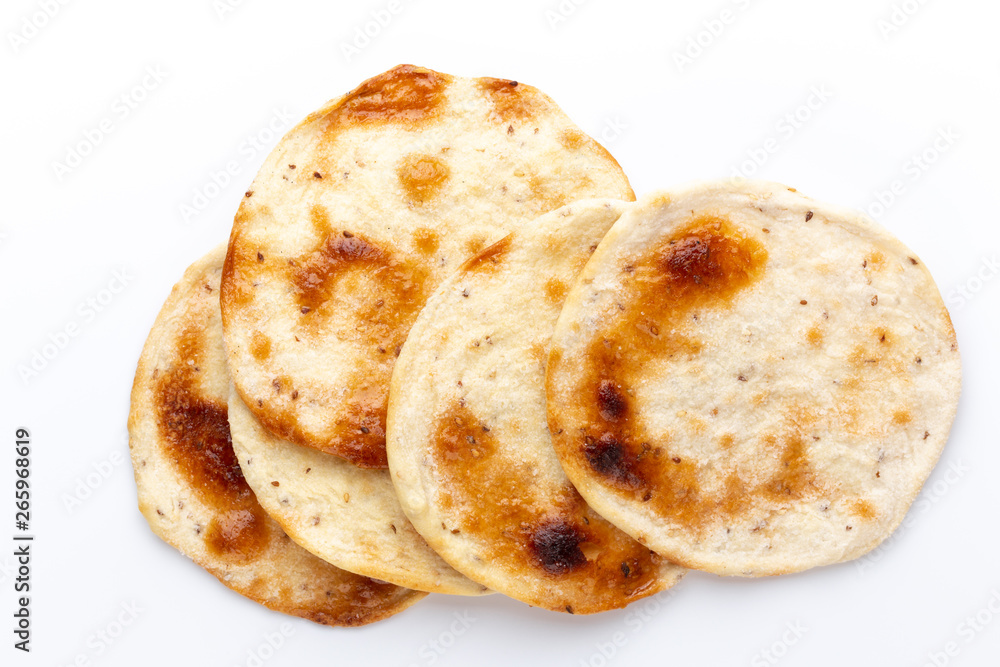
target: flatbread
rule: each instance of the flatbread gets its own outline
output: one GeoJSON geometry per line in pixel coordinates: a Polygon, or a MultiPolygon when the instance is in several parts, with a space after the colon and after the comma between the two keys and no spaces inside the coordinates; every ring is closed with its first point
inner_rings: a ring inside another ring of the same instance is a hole
{"type": "Polygon", "coordinates": [[[266,161],[243,200],[233,226],[222,287],[222,303],[228,360],[238,392],[262,424],[281,439],[343,457],[364,468],[385,468],[385,410],[391,369],[409,328],[427,297],[463,260],[537,216],[576,199],[600,196],[634,200],[634,195],[619,165],[600,145],[580,131],[548,97],[532,87],[506,80],[461,78],[411,66],[401,66],[369,80],[350,93],[325,105],[286,135],[266,161]]]}
{"type": "Polygon", "coordinates": [[[247,482],[264,508],[296,542],[317,556],[346,570],[406,587],[430,592],[460,595],[479,595],[491,592],[457,572],[438,556],[415,530],[401,508],[387,470],[362,469],[338,457],[281,440],[268,432],[245,405],[234,388],[230,390],[229,411],[234,450],[247,482]]]}
{"type": "Polygon", "coordinates": [[[412,329],[395,368],[390,391],[387,449],[392,477],[406,514],[432,547],[459,571],[499,592],[535,606],[574,613],[593,613],[618,608],[672,586],[684,572],[612,526],[587,506],[562,471],[547,429],[545,403],[545,362],[549,343],[567,288],[627,204],[610,200],[590,200],[571,204],[541,217],[470,259],[431,296],[412,329]]]}
{"type": "Polygon", "coordinates": [[[726,575],[780,575],[855,558],[875,547],[899,524],[939,457],[955,415],[960,391],[960,359],[953,326],[930,273],[913,252],[866,216],[813,201],[782,185],[762,182],[726,181],[697,184],[647,196],[624,214],[601,243],[569,295],[552,340],[547,379],[549,422],[563,467],[586,501],[607,519],[675,563],[726,575]]]}
{"type": "Polygon", "coordinates": [[[272,609],[328,625],[360,626],[391,616],[421,599],[425,594],[349,573],[320,560],[295,544],[261,508],[243,478],[231,448],[226,405],[228,381],[222,338],[219,287],[225,250],[224,244],[190,267],[170,295],[155,322],[139,362],[132,393],[129,420],[130,446],[138,491],[139,508],[155,534],[203,567],[229,588],[272,609]]]}

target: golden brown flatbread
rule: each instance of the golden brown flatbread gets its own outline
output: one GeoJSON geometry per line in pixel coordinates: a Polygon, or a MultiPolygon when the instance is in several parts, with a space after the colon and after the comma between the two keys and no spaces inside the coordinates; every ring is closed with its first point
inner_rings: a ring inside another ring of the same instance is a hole
{"type": "Polygon", "coordinates": [[[878,545],[899,524],[939,457],[954,419],[960,391],[960,357],[951,321],[930,273],[914,253],[866,216],[813,201],[782,185],[760,182],[726,181],[697,184],[647,196],[623,214],[592,256],[569,295],[552,340],[547,376],[549,423],[564,470],[590,505],[607,519],[673,562],[721,574],[754,576],[787,573],[858,557],[878,545]]]}
{"type": "Polygon", "coordinates": [[[417,590],[457,595],[481,595],[491,592],[453,569],[431,548],[413,527],[400,506],[388,470],[362,469],[338,457],[282,440],[267,431],[256,419],[233,388],[229,400],[229,416],[234,450],[246,480],[262,506],[296,542],[315,555],[346,570],[417,590]]]}
{"type": "Polygon", "coordinates": [[[363,468],[385,468],[385,413],[390,374],[409,328],[427,297],[463,260],[537,216],[578,198],[602,196],[630,200],[635,197],[619,165],[600,145],[580,131],[551,99],[533,87],[507,80],[461,78],[411,66],[400,66],[368,81],[314,113],[285,136],[266,161],[243,200],[233,226],[222,285],[222,305],[228,360],[237,391],[258,420],[272,433],[285,440],[344,458],[363,468]]]}
{"type": "Polygon", "coordinates": [[[684,572],[609,524],[586,505],[562,471],[547,428],[545,402],[545,363],[550,338],[568,288],[598,243],[627,205],[613,200],[588,200],[567,205],[528,224],[469,260],[431,296],[410,332],[394,371],[390,393],[387,447],[392,478],[406,514],[431,546],[458,570],[493,589],[535,606],[574,613],[593,613],[618,608],[672,586],[684,572]]]}
{"type": "Polygon", "coordinates": [[[346,572],[318,559],[294,543],[261,508],[242,475],[233,452],[227,418],[228,377],[222,341],[219,287],[226,246],[221,246],[189,268],[164,305],[147,340],[136,372],[129,418],[130,447],[138,491],[139,507],[154,533],[202,566],[229,588],[272,609],[328,625],[347,626],[363,625],[391,616],[421,599],[425,594],[346,572]]]}

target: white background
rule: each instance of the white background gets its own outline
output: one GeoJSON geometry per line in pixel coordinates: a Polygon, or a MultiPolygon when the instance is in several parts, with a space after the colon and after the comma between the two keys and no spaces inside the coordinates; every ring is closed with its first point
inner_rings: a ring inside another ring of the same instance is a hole
{"type": "Polygon", "coordinates": [[[291,634],[277,651],[264,650],[265,665],[767,665],[760,651],[773,647],[783,665],[925,665],[996,665],[1000,657],[1000,605],[1000,502],[997,393],[1000,329],[1000,228],[996,211],[1000,54],[996,33],[1000,6],[991,0],[838,0],[718,0],[698,3],[591,0],[541,3],[400,0],[398,13],[349,59],[343,49],[389,0],[348,3],[244,0],[233,8],[213,0],[53,2],[48,19],[37,0],[5,0],[0,15],[0,148],[0,284],[0,392],[0,664],[64,665],[79,658],[95,665],[254,665],[251,655],[288,621],[291,634]],[[264,131],[280,111],[297,120],[326,100],[403,61],[465,76],[491,75],[528,82],[549,93],[584,130],[604,139],[641,193],[692,179],[727,176],[756,154],[745,173],[786,183],[815,198],[870,210],[930,266],[952,311],[965,365],[964,393],[950,443],[905,528],[871,558],[788,577],[746,581],[691,573],[675,592],[623,611],[583,618],[544,612],[497,596],[476,600],[433,596],[387,622],[355,630],[331,629],[274,614],[232,593],[152,535],[138,511],[124,433],[130,386],[140,349],[161,303],[186,266],[226,238],[238,200],[278,135],[264,131]],[[25,655],[12,649],[13,440],[19,425],[33,433],[33,653],[25,655]],[[100,653],[93,637],[114,622],[123,603],[140,607],[137,618],[100,653]],[[69,173],[57,166],[107,118],[112,130],[69,173]],[[21,373],[70,324],[77,332],[29,379],[21,373]],[[232,160],[240,171],[226,187],[212,188],[212,176],[232,160]],[[124,460],[106,478],[86,477],[116,452],[124,460]],[[476,619],[460,637],[449,635],[455,612],[476,619]],[[119,293],[103,292],[122,269],[126,285],[119,293]],[[926,152],[933,163],[921,170],[911,159],[926,152]],[[139,91],[148,67],[163,73],[139,91]],[[895,202],[877,205],[896,180],[895,202]],[[799,623],[801,637],[786,633],[786,625],[799,623]],[[247,137],[259,137],[263,151],[250,148],[247,137]],[[70,509],[67,497],[90,494],[70,509]]]}

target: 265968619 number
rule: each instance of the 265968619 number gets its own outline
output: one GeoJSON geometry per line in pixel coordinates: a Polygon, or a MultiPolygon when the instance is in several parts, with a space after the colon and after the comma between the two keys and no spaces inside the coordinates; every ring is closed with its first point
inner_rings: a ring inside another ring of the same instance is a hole
{"type": "Polygon", "coordinates": [[[27,531],[30,526],[30,433],[27,429],[21,428],[16,431],[15,451],[16,457],[15,463],[16,469],[15,496],[15,527],[21,531],[27,531]]]}

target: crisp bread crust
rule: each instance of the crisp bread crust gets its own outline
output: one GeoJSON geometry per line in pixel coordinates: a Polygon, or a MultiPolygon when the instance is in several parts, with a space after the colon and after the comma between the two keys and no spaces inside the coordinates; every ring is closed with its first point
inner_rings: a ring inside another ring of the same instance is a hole
{"type": "Polygon", "coordinates": [[[356,90],[325,105],[287,134],[267,159],[242,202],[234,222],[222,283],[222,309],[228,360],[237,391],[258,420],[279,438],[339,456],[365,468],[385,468],[385,416],[389,380],[396,357],[418,312],[437,284],[469,257],[544,212],[583,197],[635,198],[623,171],[606,150],[576,127],[550,98],[531,86],[498,79],[466,79],[411,66],[400,66],[363,83],[356,90]]]}
{"type": "Polygon", "coordinates": [[[212,574],[229,588],[272,609],[328,625],[357,626],[387,618],[419,601],[425,594],[350,573],[326,563],[295,544],[261,508],[240,473],[230,443],[226,405],[229,382],[222,342],[219,290],[225,246],[220,246],[188,269],[163,306],[143,349],[133,386],[129,419],[130,448],[138,492],[139,508],[155,534],[212,574]]]}
{"type": "Polygon", "coordinates": [[[547,380],[549,421],[557,453],[568,475],[592,508],[640,541],[676,563],[721,574],[753,576],[788,573],[859,557],[880,543],[897,527],[943,451],[957,407],[961,381],[960,357],[952,323],[929,271],[916,255],[878,225],[859,213],[821,204],[777,183],[723,181],[696,184],[643,197],[621,217],[599,246],[569,294],[552,341],[547,380]]]}
{"type": "Polygon", "coordinates": [[[534,606],[569,613],[593,613],[621,607],[672,586],[684,572],[609,524],[586,505],[562,471],[548,432],[545,405],[545,363],[549,340],[568,288],[596,246],[628,204],[610,199],[576,202],[545,215],[471,258],[431,296],[412,329],[393,373],[390,395],[387,448],[392,479],[407,514],[434,549],[458,570],[493,589],[534,606]]]}

